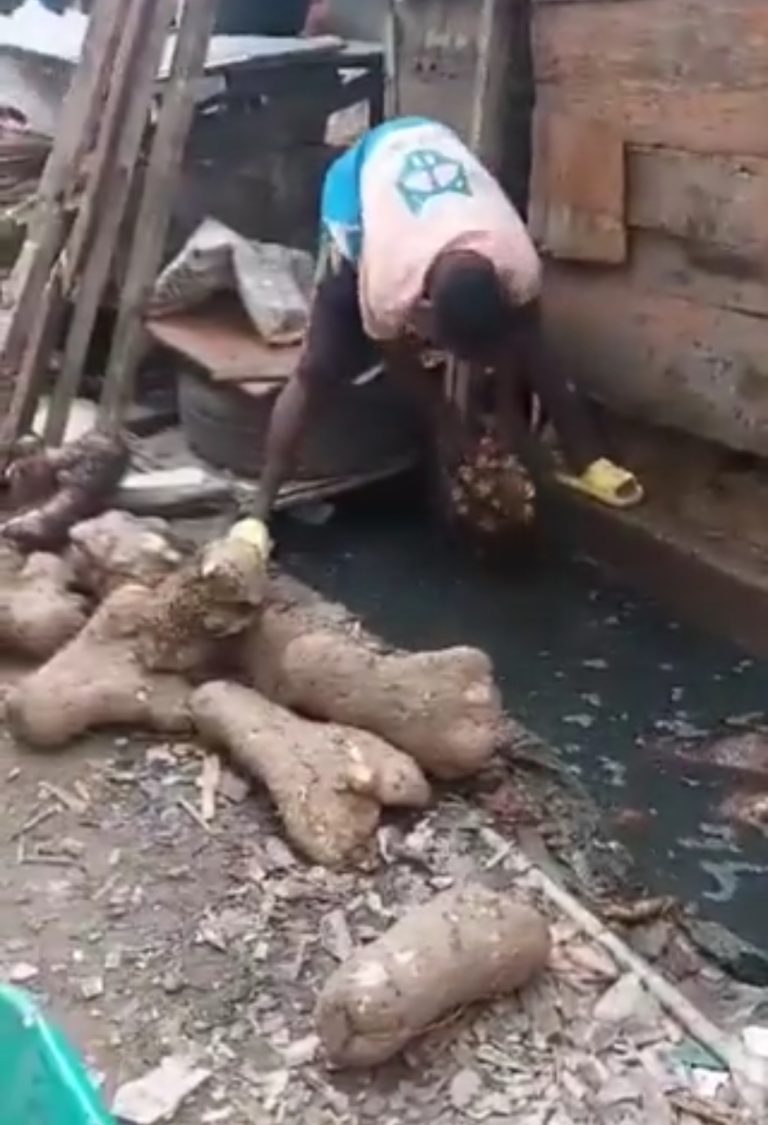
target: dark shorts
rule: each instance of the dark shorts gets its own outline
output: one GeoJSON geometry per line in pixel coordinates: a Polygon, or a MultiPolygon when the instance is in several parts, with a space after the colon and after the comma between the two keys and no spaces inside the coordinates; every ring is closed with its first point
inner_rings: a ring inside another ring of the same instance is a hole
{"type": "Polygon", "coordinates": [[[316,286],[300,371],[302,378],[329,384],[352,380],[377,361],[376,346],[366,335],[362,322],[358,292],[358,274],[355,266],[336,252],[328,240],[324,239],[319,252],[316,286]]]}

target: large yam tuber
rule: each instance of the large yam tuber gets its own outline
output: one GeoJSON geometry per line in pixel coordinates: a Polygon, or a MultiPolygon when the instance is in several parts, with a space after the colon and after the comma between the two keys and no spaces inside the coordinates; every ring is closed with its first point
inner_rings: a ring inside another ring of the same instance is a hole
{"type": "Polygon", "coordinates": [[[57,549],[66,539],[69,529],[77,522],[86,518],[100,509],[117,486],[127,467],[129,458],[126,444],[117,436],[92,432],[60,449],[48,450],[40,449],[15,459],[7,471],[12,507],[24,509],[3,522],[0,528],[3,536],[25,550],[57,549]]]}
{"type": "Polygon", "coordinates": [[[10,694],[7,703],[7,716],[14,731],[32,745],[49,748],[61,745],[92,727],[107,725],[133,725],[165,732],[183,732],[190,728],[190,720],[187,705],[190,689],[184,680],[174,675],[149,674],[138,657],[138,637],[144,625],[152,593],[141,586],[123,586],[104,602],[81,632],[42,667],[23,680],[10,694]]]}
{"type": "Polygon", "coordinates": [[[78,582],[84,589],[101,599],[123,584],[130,583],[154,587],[181,565],[184,555],[172,541],[170,528],[162,519],[139,519],[132,514],[118,510],[110,510],[92,519],[77,523],[70,531],[70,555],[78,582]]]}
{"type": "Polygon", "coordinates": [[[190,687],[182,675],[200,678],[217,657],[219,644],[237,630],[245,628],[259,608],[266,574],[265,554],[233,532],[227,538],[210,544],[153,589],[136,585],[122,585],[104,601],[84,630],[50,661],[20,684],[9,700],[9,715],[18,733],[37,746],[56,746],[95,726],[121,724],[144,726],[163,732],[186,730],[190,724],[187,706],[190,687]]]}
{"type": "Polygon", "coordinates": [[[495,998],[521,988],[547,965],[550,949],[550,936],[546,922],[534,909],[476,884],[444,892],[426,904],[412,909],[382,937],[359,950],[329,978],[319,998],[316,1010],[317,1031],[330,1061],[339,1066],[368,1066],[383,1062],[454,1009],[478,1000],[495,998]]]}
{"type": "Polygon", "coordinates": [[[320,724],[299,718],[250,689],[232,683],[218,682],[204,685],[192,696],[191,707],[198,730],[208,741],[227,748],[236,763],[267,786],[294,846],[316,863],[332,866],[342,862],[368,841],[378,825],[381,805],[424,807],[430,799],[429,785],[413,761],[374,735],[334,724],[320,724]]]}
{"type": "Polygon", "coordinates": [[[87,619],[83,599],[69,589],[72,577],[68,564],[54,555],[36,552],[25,561],[18,557],[16,566],[6,550],[2,565],[3,574],[0,578],[0,647],[16,654],[38,660],[47,659],[80,631],[87,619]]]}
{"type": "Polygon", "coordinates": [[[502,717],[499,694],[494,684],[491,662],[485,654],[473,648],[459,647],[436,652],[384,653],[372,641],[319,616],[313,605],[280,596],[280,584],[272,583],[267,608],[245,637],[242,661],[247,681],[274,701],[309,716],[369,730],[413,757],[425,771],[445,780],[472,775],[488,762],[499,740],[502,717]]]}

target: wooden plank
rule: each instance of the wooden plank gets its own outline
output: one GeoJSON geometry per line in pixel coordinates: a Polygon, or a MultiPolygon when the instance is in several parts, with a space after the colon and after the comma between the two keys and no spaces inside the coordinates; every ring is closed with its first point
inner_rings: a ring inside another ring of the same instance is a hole
{"type": "Polygon", "coordinates": [[[80,283],[64,350],[62,368],[53,391],[45,432],[46,442],[56,445],[63,440],[71,404],[78,391],[93,330],[114,257],[118,236],[128,201],[135,168],[152,104],[157,71],[170,25],[176,9],[176,0],[134,0],[116,61],[102,136],[107,138],[100,146],[101,166],[93,169],[86,197],[67,248],[67,267],[71,271],[77,270],[83,249],[88,245],[88,256],[80,283]],[[90,229],[92,218],[97,222],[95,232],[90,229]]]}
{"type": "Polygon", "coordinates": [[[44,288],[35,318],[19,368],[7,414],[3,423],[3,438],[7,449],[11,448],[20,435],[27,431],[31,426],[43,386],[47,361],[61,327],[65,309],[61,262],[59,260],[53,269],[44,288]]]}
{"type": "Polygon", "coordinates": [[[768,318],[768,288],[765,265],[747,263],[740,273],[731,258],[720,249],[650,231],[632,231],[630,241],[630,276],[633,284],[652,293],[666,294],[706,305],[768,318]]]}
{"type": "Polygon", "coordinates": [[[270,383],[287,379],[295,371],[301,352],[301,345],[285,347],[270,347],[259,338],[252,323],[236,298],[222,295],[198,309],[146,321],[148,334],[155,342],[171,349],[195,365],[204,369],[214,381],[234,383],[260,380],[270,383]]]}
{"type": "Polygon", "coordinates": [[[615,270],[557,264],[548,268],[543,294],[545,324],[553,346],[574,376],[605,402],[655,424],[671,425],[734,448],[768,456],[768,355],[765,320],[729,310],[714,309],[675,297],[651,293],[637,288],[626,275],[615,270]]]}
{"type": "Polygon", "coordinates": [[[768,156],[768,129],[766,125],[766,106],[768,102],[768,89],[723,89],[653,83],[636,83],[596,78],[587,82],[537,83],[537,106],[542,110],[561,111],[590,120],[610,123],[622,133],[627,143],[664,146],[708,154],[723,154],[768,156]]]}
{"type": "Polygon", "coordinates": [[[216,13],[216,0],[185,0],[169,81],[165,89],[149,159],[143,194],[136,222],[134,239],[125,277],[116,327],[106,373],[100,407],[101,423],[111,428],[119,426],[122,413],[132,394],[134,377],[144,346],[142,312],[148,291],[161,263],[173,195],[194,110],[194,84],[203,71],[208,44],[216,13]]]}
{"type": "Polygon", "coordinates": [[[627,0],[620,4],[595,3],[538,5],[533,12],[532,36],[537,79],[544,82],[623,81],[706,87],[715,85],[741,89],[768,88],[765,61],[768,56],[768,4],[751,0],[658,0],[627,0]]]}
{"type": "MultiPolygon", "coordinates": [[[[125,15],[123,0],[102,0],[89,23],[84,43],[81,62],[75,73],[63,108],[61,123],[38,189],[36,210],[10,286],[14,296],[14,307],[0,351],[0,419],[4,420],[13,394],[14,382],[55,260],[60,250],[67,222],[65,199],[72,194],[80,161],[89,144],[111,73],[113,61],[125,15]]],[[[14,438],[13,434],[1,432],[0,437],[0,453],[4,453],[14,438]]]]}
{"type": "Polygon", "coordinates": [[[715,261],[719,251],[724,267],[732,250],[734,272],[742,272],[750,263],[753,274],[758,267],[764,274],[768,260],[768,159],[751,157],[706,156],[665,149],[630,150],[628,179],[629,187],[628,207],[630,224],[641,229],[662,231],[685,239],[701,247],[700,256],[715,261]]]}
{"type": "Polygon", "coordinates": [[[506,55],[502,21],[502,0],[482,0],[478,21],[477,34],[478,49],[469,137],[471,147],[489,167],[497,171],[500,159],[500,138],[495,124],[498,120],[501,77],[505,68],[506,55]]]}
{"type": "Polygon", "coordinates": [[[544,251],[558,259],[618,264],[626,260],[627,242],[625,223],[625,177],[624,144],[620,133],[608,126],[558,113],[538,112],[534,116],[534,137],[529,218],[532,233],[544,251]]]}
{"type": "Polygon", "coordinates": [[[94,211],[104,204],[104,182],[108,174],[126,106],[126,87],[132,78],[131,71],[137,55],[137,44],[144,39],[144,29],[149,10],[148,0],[125,0],[126,16],[115,56],[107,95],[98,120],[96,141],[88,160],[87,183],[80,197],[77,212],[68,241],[64,265],[65,273],[65,288],[69,289],[80,270],[84,253],[89,250],[94,211]]]}

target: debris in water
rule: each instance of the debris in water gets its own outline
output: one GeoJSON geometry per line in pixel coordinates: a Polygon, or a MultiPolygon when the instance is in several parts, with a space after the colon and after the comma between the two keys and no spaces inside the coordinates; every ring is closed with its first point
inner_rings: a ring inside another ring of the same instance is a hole
{"type": "Polygon", "coordinates": [[[567,724],[577,726],[583,729],[588,729],[592,727],[596,720],[593,715],[583,714],[573,714],[564,716],[562,721],[567,724]]]}
{"type": "Polygon", "coordinates": [[[125,1084],[118,1089],[113,1102],[112,1111],[116,1118],[133,1125],[151,1125],[164,1120],[171,1120],[185,1100],[210,1077],[211,1071],[194,1065],[193,1061],[185,1056],[167,1056],[158,1066],[140,1078],[125,1084]]]}

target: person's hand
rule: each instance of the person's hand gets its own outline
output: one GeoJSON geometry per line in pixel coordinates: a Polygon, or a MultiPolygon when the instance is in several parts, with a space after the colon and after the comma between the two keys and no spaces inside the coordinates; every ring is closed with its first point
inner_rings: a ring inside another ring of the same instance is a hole
{"type": "Polygon", "coordinates": [[[234,524],[228,535],[228,539],[244,542],[251,546],[264,562],[269,558],[272,548],[272,540],[267,526],[265,522],[253,516],[248,516],[234,524]]]}

